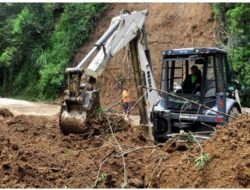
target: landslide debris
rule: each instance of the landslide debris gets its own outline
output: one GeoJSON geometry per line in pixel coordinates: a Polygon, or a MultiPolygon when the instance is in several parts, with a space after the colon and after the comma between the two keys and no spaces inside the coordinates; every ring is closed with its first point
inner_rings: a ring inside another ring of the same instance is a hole
{"type": "Polygon", "coordinates": [[[0,188],[26,188],[30,187],[51,188],[62,188],[66,187],[77,188],[90,188],[95,186],[99,188],[119,188],[124,185],[124,164],[122,159],[124,155],[126,167],[127,182],[126,187],[135,188],[143,187],[166,188],[184,187],[189,188],[250,188],[250,182],[249,176],[250,172],[250,117],[244,116],[224,127],[218,128],[217,132],[213,137],[203,144],[204,151],[210,155],[211,159],[200,171],[195,168],[194,160],[200,155],[200,148],[195,144],[181,144],[173,140],[168,141],[165,145],[156,145],[146,133],[144,128],[140,126],[132,126],[124,121],[120,116],[114,115],[109,116],[109,122],[102,120],[103,124],[96,121],[93,125],[100,131],[87,136],[71,134],[67,136],[62,135],[59,128],[58,117],[25,116],[23,115],[5,119],[0,121],[0,188]],[[114,130],[113,135],[110,130],[110,125],[114,130]],[[24,128],[27,130],[21,130],[18,128],[24,128]]]}

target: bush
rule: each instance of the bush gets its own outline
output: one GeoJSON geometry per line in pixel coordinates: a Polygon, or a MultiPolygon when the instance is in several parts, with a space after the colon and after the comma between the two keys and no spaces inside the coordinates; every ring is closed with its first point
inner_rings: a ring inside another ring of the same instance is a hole
{"type": "Polygon", "coordinates": [[[16,96],[32,99],[55,99],[63,88],[64,80],[64,73],[65,69],[74,55],[77,48],[87,40],[96,20],[105,7],[104,3],[71,3],[61,4],[47,3],[39,4],[35,3],[27,4],[18,3],[18,4],[6,3],[0,5],[0,14],[1,18],[0,27],[0,56],[0,81],[1,85],[0,90],[1,95],[16,96]]]}

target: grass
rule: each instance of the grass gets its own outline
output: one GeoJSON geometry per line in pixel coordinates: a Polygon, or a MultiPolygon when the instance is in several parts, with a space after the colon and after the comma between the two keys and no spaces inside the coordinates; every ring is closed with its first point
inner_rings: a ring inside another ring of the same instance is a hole
{"type": "Polygon", "coordinates": [[[199,170],[203,168],[204,168],[205,164],[206,166],[210,160],[210,157],[208,153],[202,152],[201,152],[199,157],[195,160],[195,166],[197,170],[199,170]]]}

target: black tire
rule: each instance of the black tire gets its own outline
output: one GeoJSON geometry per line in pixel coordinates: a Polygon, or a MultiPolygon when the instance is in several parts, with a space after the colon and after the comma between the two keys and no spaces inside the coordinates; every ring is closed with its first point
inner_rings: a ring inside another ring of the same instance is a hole
{"type": "Polygon", "coordinates": [[[167,141],[168,139],[166,135],[168,131],[168,125],[166,120],[162,118],[155,118],[153,124],[153,136],[155,141],[159,143],[163,143],[167,141]]]}
{"type": "MultiPolygon", "coordinates": [[[[237,107],[235,106],[233,106],[229,113],[230,116],[238,118],[236,117],[239,117],[240,113],[237,107]]],[[[228,117],[228,122],[232,122],[234,119],[230,117],[228,117]]]]}

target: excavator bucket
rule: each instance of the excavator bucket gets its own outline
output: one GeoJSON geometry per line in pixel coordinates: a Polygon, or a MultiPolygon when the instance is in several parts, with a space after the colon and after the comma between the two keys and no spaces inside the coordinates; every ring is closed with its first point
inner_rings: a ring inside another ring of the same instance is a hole
{"type": "Polygon", "coordinates": [[[70,133],[79,134],[81,134],[88,133],[90,125],[92,120],[96,118],[97,112],[96,112],[100,105],[99,95],[99,91],[93,90],[95,91],[86,91],[82,92],[80,97],[76,99],[70,98],[65,98],[65,99],[62,104],[61,109],[59,122],[62,133],[66,135],[70,133]]]}

